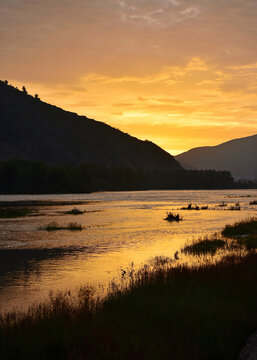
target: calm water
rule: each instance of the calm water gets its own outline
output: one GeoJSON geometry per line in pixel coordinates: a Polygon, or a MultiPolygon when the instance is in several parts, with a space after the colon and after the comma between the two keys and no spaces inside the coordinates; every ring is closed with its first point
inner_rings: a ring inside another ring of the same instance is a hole
{"type": "Polygon", "coordinates": [[[120,275],[121,269],[127,267],[132,261],[137,265],[142,264],[151,258],[160,255],[171,256],[187,241],[199,236],[216,232],[222,229],[224,225],[247,217],[257,215],[257,206],[250,206],[249,202],[257,199],[257,190],[226,190],[222,191],[153,191],[131,192],[106,192],[90,194],[66,195],[0,196],[0,200],[86,200],[91,202],[77,207],[88,212],[82,215],[73,216],[64,214],[64,211],[71,210],[73,206],[39,207],[39,216],[11,219],[0,219],[0,258],[2,262],[0,266],[0,309],[5,310],[10,309],[14,306],[25,308],[34,301],[40,301],[47,297],[50,290],[60,290],[71,289],[87,283],[97,283],[107,284],[111,279],[120,275]],[[179,211],[185,220],[179,223],[170,223],[163,220],[167,211],[175,210],[191,202],[198,205],[208,205],[210,209],[199,211],[179,211]],[[80,232],[59,231],[55,232],[38,231],[38,227],[45,225],[54,220],[61,225],[75,220],[84,226],[84,230],[80,232]],[[223,200],[230,206],[240,201],[241,211],[229,211],[217,206],[223,200]]]}

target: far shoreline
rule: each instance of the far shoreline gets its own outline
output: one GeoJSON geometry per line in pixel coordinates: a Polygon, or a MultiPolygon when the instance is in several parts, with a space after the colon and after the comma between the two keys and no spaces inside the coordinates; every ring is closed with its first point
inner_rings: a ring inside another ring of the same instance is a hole
{"type": "MultiPolygon", "coordinates": [[[[4,193],[0,194],[0,198],[7,196],[63,196],[84,195],[88,195],[100,193],[120,193],[131,192],[129,193],[136,192],[149,192],[154,191],[158,192],[175,191],[196,191],[194,192],[203,191],[233,191],[238,190],[247,191],[257,190],[257,183],[255,187],[250,187],[241,188],[243,187],[217,188],[181,188],[165,189],[161,188],[161,189],[156,188],[152,189],[128,189],[106,190],[99,190],[88,192],[67,192],[59,193],[55,192],[41,193],[4,193]]],[[[42,202],[42,206],[46,205],[48,206],[47,202],[52,203],[49,205],[79,205],[91,202],[93,201],[88,200],[61,201],[59,204],[55,203],[54,204],[55,200],[28,200],[28,202],[42,202]]],[[[5,206],[9,206],[4,203],[10,203],[19,202],[22,200],[0,200],[0,207],[5,206]]],[[[37,205],[41,207],[41,204],[37,205]]]]}

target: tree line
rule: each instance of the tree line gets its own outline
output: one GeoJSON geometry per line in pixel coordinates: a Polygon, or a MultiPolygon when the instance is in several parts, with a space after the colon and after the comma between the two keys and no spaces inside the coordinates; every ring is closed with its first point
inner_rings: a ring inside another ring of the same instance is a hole
{"type": "MultiPolygon", "coordinates": [[[[43,163],[23,160],[8,160],[10,161],[0,162],[0,194],[33,194],[68,193],[87,193],[97,191],[147,190],[161,189],[165,190],[172,189],[221,189],[243,187],[242,183],[238,184],[234,181],[230,173],[226,171],[202,170],[202,171],[178,169],[174,170],[152,171],[140,171],[125,167],[108,167],[86,164],[77,166],[65,165],[52,166],[43,163]]],[[[245,187],[256,187],[256,185],[248,182],[245,187]]]]}

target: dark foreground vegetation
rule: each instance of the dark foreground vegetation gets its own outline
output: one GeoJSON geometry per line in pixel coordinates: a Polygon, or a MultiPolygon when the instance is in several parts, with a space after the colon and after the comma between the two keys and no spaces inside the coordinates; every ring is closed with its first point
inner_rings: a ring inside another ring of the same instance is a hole
{"type": "Polygon", "coordinates": [[[226,225],[224,229],[222,231],[222,235],[228,237],[238,236],[247,235],[257,235],[257,218],[252,218],[254,219],[247,219],[243,221],[238,222],[232,225],[226,225]]]}
{"type": "Polygon", "coordinates": [[[218,249],[223,248],[225,247],[226,243],[224,240],[216,238],[210,238],[206,237],[206,238],[198,240],[199,241],[194,242],[191,244],[184,247],[182,251],[187,254],[200,255],[205,254],[209,254],[207,253],[214,255],[217,251],[218,249]]]}
{"type": "MultiPolygon", "coordinates": [[[[204,261],[195,265],[182,265],[172,259],[158,258],[135,273],[132,268],[126,272],[127,278],[122,277],[120,284],[112,284],[108,295],[103,299],[96,298],[89,287],[81,288],[75,296],[69,292],[50,296],[48,302],[33,306],[24,315],[14,312],[0,316],[0,356],[1,360],[14,359],[118,359],[124,359],[223,360],[236,359],[246,339],[257,327],[257,289],[256,285],[257,269],[257,252],[248,251],[240,244],[240,251],[232,253],[223,250],[223,257],[217,263],[204,261]]],[[[256,219],[248,219],[244,224],[248,223],[249,233],[248,238],[254,238],[253,225],[256,233],[256,219]]],[[[233,228],[238,229],[238,224],[233,228]]]]}
{"type": "MultiPolygon", "coordinates": [[[[217,189],[236,188],[237,184],[232,179],[230,172],[209,170],[198,171],[179,169],[149,171],[143,170],[137,170],[127,167],[108,167],[93,165],[83,165],[75,166],[67,165],[51,166],[40,162],[36,162],[20,160],[11,160],[4,162],[0,162],[0,190],[1,194],[30,194],[39,193],[43,194],[48,193],[84,193],[98,191],[142,190],[157,189],[217,189]]],[[[251,187],[256,187],[253,183],[251,187]]]]}

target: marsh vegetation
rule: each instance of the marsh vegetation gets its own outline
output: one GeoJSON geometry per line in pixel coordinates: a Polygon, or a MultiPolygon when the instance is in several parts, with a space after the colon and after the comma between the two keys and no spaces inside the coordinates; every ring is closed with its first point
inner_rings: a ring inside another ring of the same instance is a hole
{"type": "Polygon", "coordinates": [[[66,225],[61,225],[54,221],[53,221],[48,224],[43,226],[41,226],[40,225],[39,230],[51,231],[64,230],[75,231],[79,231],[83,230],[83,226],[80,224],[76,222],[71,222],[66,225]]]}
{"type": "Polygon", "coordinates": [[[182,207],[181,210],[200,210],[200,207],[198,205],[194,205],[191,203],[190,203],[186,206],[188,207],[182,207]]]}
{"type": "MultiPolygon", "coordinates": [[[[207,260],[189,266],[173,259],[158,257],[136,271],[132,268],[128,269],[118,282],[111,282],[107,296],[102,298],[95,296],[93,288],[86,286],[73,293],[69,291],[56,294],[51,293],[47,302],[31,306],[26,313],[13,312],[0,316],[0,355],[2,360],[13,359],[142,359],[207,360],[231,360],[237,357],[246,339],[257,327],[257,295],[256,282],[257,270],[256,266],[257,254],[254,250],[248,251],[246,246],[243,251],[230,253],[225,241],[214,239],[202,239],[187,251],[199,255],[217,249],[223,252],[218,261],[211,263],[207,260]]],[[[224,236],[245,235],[244,239],[256,239],[257,219],[252,218],[226,227],[222,232],[224,236]]],[[[241,251],[245,245],[240,243],[241,251]]],[[[239,238],[232,240],[237,242],[239,238]]]]}
{"type": "Polygon", "coordinates": [[[222,231],[221,234],[226,237],[234,237],[247,236],[256,235],[257,233],[257,218],[253,217],[237,222],[232,225],[226,225],[222,231]]]}
{"type": "Polygon", "coordinates": [[[173,221],[178,222],[183,220],[181,216],[179,214],[175,214],[171,212],[167,212],[166,214],[166,218],[163,219],[171,222],[173,221]]]}
{"type": "Polygon", "coordinates": [[[204,237],[206,238],[196,240],[190,244],[185,246],[182,250],[183,253],[197,255],[201,255],[209,253],[213,255],[218,251],[216,250],[221,249],[225,247],[226,243],[224,240],[214,237],[204,237]]]}
{"type": "Polygon", "coordinates": [[[85,213],[86,211],[81,210],[75,207],[73,209],[65,212],[65,214],[76,215],[80,215],[85,213]]]}

